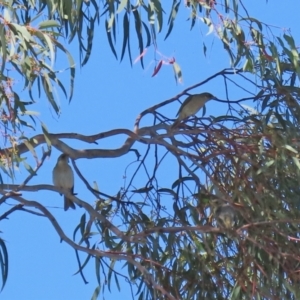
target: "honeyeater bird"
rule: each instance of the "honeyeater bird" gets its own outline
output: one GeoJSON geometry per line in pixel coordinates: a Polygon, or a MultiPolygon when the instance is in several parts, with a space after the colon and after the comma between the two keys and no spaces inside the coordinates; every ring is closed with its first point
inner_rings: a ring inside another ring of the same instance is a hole
{"type": "Polygon", "coordinates": [[[196,94],[188,96],[182,104],[176,116],[178,116],[173,125],[172,124],[172,128],[176,127],[181,121],[189,117],[190,116],[194,115],[205,105],[207,101],[214,99],[218,99],[216,97],[209,93],[205,92],[200,94],[196,94]]]}
{"type": "MultiPolygon", "coordinates": [[[[68,165],[69,160],[69,156],[66,154],[61,154],[58,159],[56,165],[53,170],[53,180],[54,186],[65,189],[69,189],[72,194],[73,194],[74,188],[74,176],[73,171],[69,164],[68,165]]],[[[64,196],[64,208],[65,212],[69,208],[75,209],[75,205],[72,201],[72,200],[64,196]]]]}
{"type": "Polygon", "coordinates": [[[228,229],[233,228],[236,224],[237,220],[237,216],[236,211],[231,205],[227,204],[224,204],[217,207],[216,208],[214,214],[216,220],[219,226],[220,226],[224,227],[228,229]]]}

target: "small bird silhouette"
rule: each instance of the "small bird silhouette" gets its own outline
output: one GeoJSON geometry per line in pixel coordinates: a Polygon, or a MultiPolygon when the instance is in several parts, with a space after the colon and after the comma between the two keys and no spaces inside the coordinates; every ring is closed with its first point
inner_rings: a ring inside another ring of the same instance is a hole
{"type": "Polygon", "coordinates": [[[188,96],[182,104],[176,116],[178,116],[173,125],[172,124],[172,128],[174,128],[183,120],[189,117],[190,116],[194,115],[205,105],[207,101],[214,99],[218,99],[216,97],[209,93],[205,92],[206,93],[196,94],[188,96]]]}
{"type": "Polygon", "coordinates": [[[236,224],[237,222],[237,218],[236,211],[233,207],[228,204],[224,204],[220,206],[215,210],[215,218],[219,226],[225,227],[227,229],[233,228],[236,224]]]}
{"type": "MultiPolygon", "coordinates": [[[[69,164],[68,165],[69,160],[69,156],[66,154],[61,154],[58,159],[56,165],[53,170],[53,180],[54,186],[65,189],[69,189],[72,194],[74,194],[74,176],[73,171],[69,164]]],[[[64,196],[64,208],[65,212],[69,208],[75,209],[75,205],[72,201],[72,200],[64,196]]]]}

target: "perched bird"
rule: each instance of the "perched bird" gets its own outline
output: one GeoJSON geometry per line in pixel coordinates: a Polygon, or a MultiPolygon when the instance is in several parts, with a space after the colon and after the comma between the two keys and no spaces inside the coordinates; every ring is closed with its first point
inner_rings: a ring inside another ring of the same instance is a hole
{"type": "Polygon", "coordinates": [[[216,97],[209,93],[205,92],[206,93],[196,94],[188,96],[182,104],[176,116],[178,116],[176,120],[172,126],[172,128],[176,127],[181,121],[189,117],[190,116],[194,115],[205,105],[207,101],[214,99],[218,99],[216,97]]]}
{"type": "MultiPolygon", "coordinates": [[[[53,170],[53,180],[54,186],[65,189],[69,189],[72,194],[73,194],[74,188],[74,176],[73,171],[69,164],[68,165],[69,159],[69,158],[67,154],[61,154],[58,159],[56,165],[53,170]]],[[[64,208],[65,212],[69,208],[75,209],[75,204],[70,199],[65,196],[64,197],[64,208]]]]}
{"type": "Polygon", "coordinates": [[[228,229],[233,228],[236,224],[237,220],[237,216],[236,211],[233,207],[228,204],[224,204],[219,206],[215,209],[215,213],[214,213],[216,221],[217,221],[218,225],[224,227],[228,229]]]}

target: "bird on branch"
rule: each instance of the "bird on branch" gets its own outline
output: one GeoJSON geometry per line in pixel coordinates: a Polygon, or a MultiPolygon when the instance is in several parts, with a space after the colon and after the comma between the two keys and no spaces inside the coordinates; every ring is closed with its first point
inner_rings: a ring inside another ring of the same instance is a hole
{"type": "Polygon", "coordinates": [[[189,95],[182,104],[176,116],[178,116],[174,123],[171,128],[173,128],[177,127],[182,120],[186,119],[191,116],[196,114],[209,100],[217,99],[216,97],[211,94],[207,92],[206,92],[198,94],[190,95],[189,95]]]}
{"type": "MultiPolygon", "coordinates": [[[[74,192],[74,176],[73,171],[69,164],[68,165],[69,160],[69,156],[66,154],[61,154],[58,159],[56,165],[53,170],[53,182],[54,186],[65,189],[68,189],[72,194],[73,196],[74,192]]],[[[65,211],[69,209],[70,208],[75,209],[75,205],[73,201],[65,196],[64,197],[64,209],[65,211]]]]}

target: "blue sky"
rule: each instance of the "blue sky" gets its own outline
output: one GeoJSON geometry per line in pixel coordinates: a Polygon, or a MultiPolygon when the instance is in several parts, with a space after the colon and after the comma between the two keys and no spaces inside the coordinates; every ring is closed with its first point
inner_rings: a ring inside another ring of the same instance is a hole
{"type": "MultiPolygon", "coordinates": [[[[133,129],[135,119],[143,110],[174,96],[191,85],[195,84],[218,71],[229,66],[229,59],[220,42],[213,34],[206,37],[207,30],[200,22],[190,31],[190,23],[185,21],[190,13],[182,7],[173,31],[167,40],[163,42],[164,34],[159,38],[158,47],[160,52],[169,57],[175,57],[183,72],[183,84],[175,84],[171,65],[163,67],[156,77],[151,77],[154,68],[153,59],[153,49],[149,49],[145,59],[145,67],[143,71],[138,63],[131,68],[126,55],[122,63],[116,61],[108,46],[102,22],[96,33],[91,60],[81,69],[77,68],[74,96],[70,104],[61,95],[60,100],[62,111],[60,118],[56,117],[49,104],[45,102],[45,97],[38,99],[38,103],[34,109],[41,112],[40,118],[47,126],[50,133],[75,132],[88,135],[119,128],[133,129]],[[203,39],[208,47],[207,56],[203,56],[202,43],[203,39]]],[[[61,241],[48,220],[21,212],[17,212],[1,223],[1,237],[5,240],[9,253],[9,276],[8,281],[0,296],[2,300],[23,299],[90,299],[97,285],[94,270],[94,264],[90,263],[84,273],[89,283],[85,285],[79,275],[73,275],[77,270],[75,251],[61,241]]],[[[124,184],[124,173],[127,166],[136,160],[135,155],[131,152],[122,157],[113,159],[78,160],[77,164],[81,171],[91,184],[96,181],[101,191],[114,195],[124,184]]],[[[261,1],[259,7],[247,7],[250,15],[267,23],[283,28],[290,28],[299,46],[299,31],[296,33],[298,13],[300,5],[287,1],[284,7],[281,1],[271,1],[267,4],[261,1]]],[[[35,194],[23,194],[26,199],[39,201],[47,206],[62,225],[65,231],[71,235],[78,223],[83,211],[77,207],[76,211],[62,211],[63,199],[56,193],[40,192],[35,194]]],[[[52,183],[52,170],[60,153],[54,148],[52,154],[30,184],[52,183]]],[[[90,145],[70,140],[70,145],[77,149],[94,148],[112,149],[121,146],[126,137],[120,136],[99,141],[99,145],[90,145]]],[[[122,292],[118,293],[115,286],[111,294],[106,288],[105,299],[116,299],[121,296],[123,300],[132,299],[128,285],[122,282],[122,292]]],[[[95,200],[86,190],[79,178],[75,178],[75,189],[81,199],[93,204],[95,200]]],[[[195,92],[208,91],[223,99],[225,95],[222,85],[210,85],[195,90],[195,92]]],[[[207,115],[217,115],[226,113],[226,105],[211,103],[207,105],[207,115]]],[[[170,117],[175,117],[180,104],[174,103],[161,111],[170,117]]],[[[22,169],[17,172],[16,182],[20,183],[28,173],[22,169]]],[[[16,202],[9,200],[1,207],[1,212],[5,211],[16,202]]],[[[70,46],[71,52],[79,63],[76,44],[70,46]]],[[[138,55],[137,47],[132,43],[133,57],[138,55]]],[[[173,179],[165,178],[165,184],[171,184],[173,179]]],[[[29,136],[40,133],[37,128],[37,132],[26,132],[29,136]]],[[[234,99],[248,95],[233,94],[234,99]]],[[[60,59],[58,63],[67,67],[60,59]]],[[[23,98],[29,99],[24,91],[23,98]]],[[[7,183],[10,179],[3,177],[7,183]]],[[[246,6],[251,1],[245,1],[246,6]]],[[[143,151],[143,146],[137,146],[143,151]]],[[[147,125],[145,120],[142,125],[147,125]]],[[[41,156],[41,148],[38,152],[41,156]]],[[[25,156],[30,157],[29,152],[25,156]]]]}

